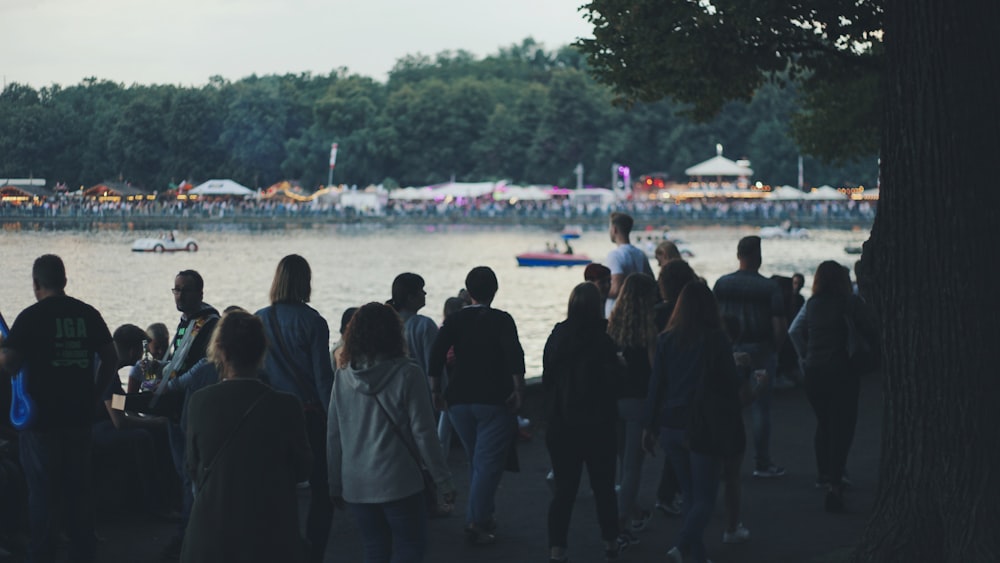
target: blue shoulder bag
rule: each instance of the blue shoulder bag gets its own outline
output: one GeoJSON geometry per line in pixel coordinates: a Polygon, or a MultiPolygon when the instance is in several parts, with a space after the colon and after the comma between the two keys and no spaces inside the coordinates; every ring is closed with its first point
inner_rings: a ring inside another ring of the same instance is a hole
{"type": "MultiPolygon", "coordinates": [[[[10,409],[10,420],[12,424],[16,429],[21,430],[29,428],[33,421],[36,413],[36,409],[33,401],[27,392],[26,385],[27,371],[26,367],[22,367],[18,374],[11,379],[12,395],[10,409]]],[[[6,339],[9,334],[9,328],[1,314],[0,316],[0,334],[6,339]]]]}

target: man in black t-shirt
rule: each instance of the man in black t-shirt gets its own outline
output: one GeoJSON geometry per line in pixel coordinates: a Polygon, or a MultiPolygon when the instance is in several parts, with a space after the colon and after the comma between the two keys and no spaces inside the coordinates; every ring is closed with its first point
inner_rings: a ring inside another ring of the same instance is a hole
{"type": "Polygon", "coordinates": [[[774,380],[777,362],[777,352],[787,333],[786,307],[779,285],[773,280],[764,277],[758,272],[762,262],[760,236],[747,236],[738,242],[737,255],[740,265],[739,269],[718,279],[713,289],[722,317],[732,317],[739,322],[739,339],[734,344],[737,350],[751,354],[752,369],[767,369],[768,377],[752,405],[752,429],[755,454],[754,477],[779,477],[785,474],[784,468],[774,464],[770,456],[770,408],[771,386],[774,380]]]}
{"type": "Polygon", "coordinates": [[[60,522],[70,538],[71,561],[93,561],[96,556],[96,543],[93,531],[94,500],[92,495],[90,430],[95,406],[102,391],[115,375],[117,357],[108,328],[98,310],[65,294],[66,276],[62,260],[56,255],[44,255],[35,260],[32,270],[34,291],[37,302],[19,314],[0,350],[0,373],[11,377],[23,369],[26,375],[26,388],[37,409],[30,427],[21,431],[19,438],[20,457],[29,489],[30,536],[28,561],[49,561],[53,559],[60,522]]]}
{"type": "Polygon", "coordinates": [[[472,543],[481,545],[495,542],[494,498],[517,430],[516,413],[522,403],[524,388],[524,356],[513,318],[507,313],[490,306],[499,287],[495,274],[489,267],[482,266],[471,269],[465,283],[473,303],[448,316],[437,335],[431,350],[429,376],[435,407],[448,409],[448,415],[469,459],[472,475],[467,513],[466,534],[472,543]],[[444,368],[448,349],[454,347],[455,365],[449,376],[445,397],[441,397],[440,376],[444,368]]]}

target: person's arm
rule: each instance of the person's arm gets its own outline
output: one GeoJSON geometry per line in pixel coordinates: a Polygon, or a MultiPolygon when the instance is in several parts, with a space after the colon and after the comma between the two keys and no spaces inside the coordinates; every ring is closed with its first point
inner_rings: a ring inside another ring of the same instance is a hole
{"type": "Polygon", "coordinates": [[[620,273],[618,274],[612,274],[611,279],[610,289],[608,295],[609,298],[613,299],[617,299],[626,276],[620,273]]]}
{"type": "Polygon", "coordinates": [[[425,374],[430,375],[430,355],[438,332],[438,328],[434,321],[424,316],[420,327],[419,337],[421,341],[421,345],[418,352],[420,357],[415,359],[418,363],[425,374]]]}
{"type": "Polygon", "coordinates": [[[97,353],[100,363],[96,377],[95,388],[97,391],[97,397],[99,400],[114,379],[117,375],[118,356],[114,346],[113,341],[110,340],[97,350],[97,353]]]}
{"type": "Polygon", "coordinates": [[[316,324],[316,328],[312,333],[312,340],[310,344],[313,372],[315,379],[314,383],[319,393],[319,399],[325,411],[327,409],[334,381],[334,374],[329,347],[329,328],[327,322],[320,317],[316,324]]]}
{"type": "Polygon", "coordinates": [[[773,288],[771,296],[771,307],[773,338],[775,350],[779,350],[787,337],[788,325],[788,320],[786,315],[785,304],[782,292],[777,282],[772,281],[773,288]]]}
{"type": "Polygon", "coordinates": [[[524,376],[525,372],[524,352],[520,343],[515,322],[509,314],[504,313],[507,326],[505,331],[508,336],[500,338],[504,348],[504,357],[508,364],[513,384],[513,391],[506,403],[516,412],[522,407],[525,388],[524,376]]]}
{"type": "Polygon", "coordinates": [[[326,449],[329,496],[336,504],[342,504],[343,494],[342,471],[343,452],[342,448],[336,398],[336,384],[335,384],[328,409],[326,449]]]}
{"type": "Polygon", "coordinates": [[[807,306],[802,306],[792,322],[788,330],[788,336],[800,359],[805,359],[807,353],[808,333],[808,327],[806,319],[807,306]]]}
{"type": "Polygon", "coordinates": [[[453,345],[452,325],[454,321],[451,324],[447,319],[437,333],[432,346],[429,359],[427,376],[434,402],[434,407],[440,410],[446,408],[442,395],[441,382],[441,376],[444,369],[448,351],[453,345]]]}
{"type": "MultiPolygon", "coordinates": [[[[9,377],[13,377],[17,374],[21,364],[21,358],[15,349],[0,347],[0,374],[5,375],[9,377]]],[[[0,337],[0,343],[2,343],[2,337],[0,337]]]]}
{"type": "Polygon", "coordinates": [[[297,482],[308,480],[313,464],[313,456],[306,431],[305,420],[301,403],[296,397],[290,395],[285,403],[287,415],[284,419],[289,421],[289,451],[293,472],[297,482]]]}
{"type": "Polygon", "coordinates": [[[442,450],[435,423],[432,406],[423,383],[415,372],[404,377],[405,394],[403,403],[407,409],[406,413],[417,452],[436,483],[441,494],[446,496],[454,494],[455,488],[450,470],[442,450]]]}

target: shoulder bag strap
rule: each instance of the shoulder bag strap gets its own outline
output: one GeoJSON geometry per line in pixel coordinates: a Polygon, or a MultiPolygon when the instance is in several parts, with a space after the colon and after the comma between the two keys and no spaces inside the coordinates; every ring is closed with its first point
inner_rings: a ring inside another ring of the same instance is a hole
{"type": "Polygon", "coordinates": [[[202,467],[200,472],[199,487],[200,489],[208,479],[215,464],[229,446],[232,440],[252,412],[271,391],[266,388],[254,401],[247,409],[223,441],[221,445],[213,456],[211,461],[202,467]]]}
{"type": "MultiPolygon", "coordinates": [[[[318,404],[322,405],[322,401],[318,396],[318,392],[315,391],[301,379],[298,367],[288,363],[294,361],[293,357],[287,347],[282,335],[279,324],[277,320],[277,305],[272,305],[267,315],[271,331],[274,336],[274,344],[276,344],[280,353],[274,355],[280,363],[284,364],[294,383],[304,397],[310,397],[318,404]]],[[[325,413],[325,408],[319,410],[325,413]]]]}
{"type": "Polygon", "coordinates": [[[417,463],[420,468],[424,470],[425,466],[414,444],[412,444],[406,438],[397,424],[379,399],[378,395],[372,395],[372,397],[389,422],[391,427],[396,435],[400,438],[407,450],[417,463]]]}

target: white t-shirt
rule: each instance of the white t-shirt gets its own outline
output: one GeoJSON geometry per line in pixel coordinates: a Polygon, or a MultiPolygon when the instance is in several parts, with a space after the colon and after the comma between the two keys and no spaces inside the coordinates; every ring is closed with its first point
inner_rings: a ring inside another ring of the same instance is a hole
{"type": "MultiPolygon", "coordinates": [[[[636,247],[630,244],[620,244],[608,254],[604,264],[610,269],[612,276],[621,274],[625,277],[633,273],[643,273],[655,278],[649,263],[649,259],[643,251],[636,247]]],[[[605,312],[605,316],[609,317],[615,303],[615,299],[609,297],[606,302],[605,312]]]]}

